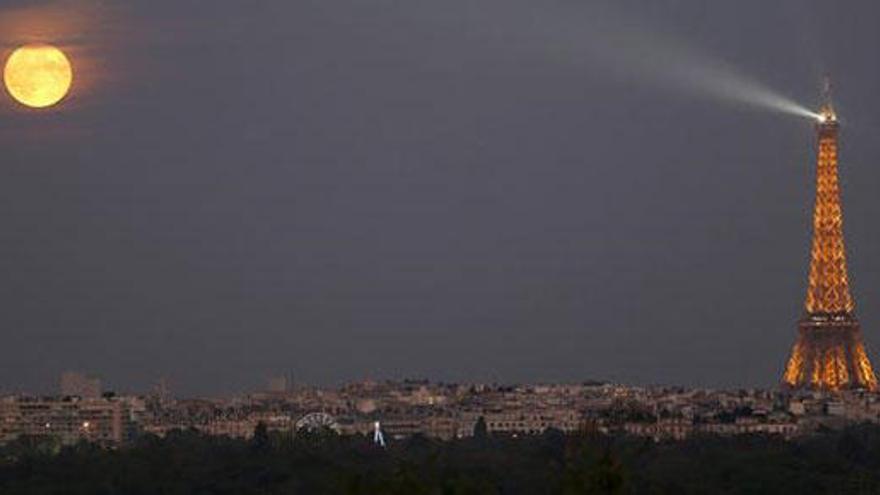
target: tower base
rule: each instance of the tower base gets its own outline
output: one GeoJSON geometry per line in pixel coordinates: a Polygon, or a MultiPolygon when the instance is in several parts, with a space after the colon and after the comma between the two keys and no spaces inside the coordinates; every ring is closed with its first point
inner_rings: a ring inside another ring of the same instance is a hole
{"type": "Polygon", "coordinates": [[[877,380],[864,347],[859,323],[851,314],[840,315],[810,315],[799,323],[799,335],[788,360],[782,384],[787,388],[835,391],[849,389],[877,390],[877,380]]]}

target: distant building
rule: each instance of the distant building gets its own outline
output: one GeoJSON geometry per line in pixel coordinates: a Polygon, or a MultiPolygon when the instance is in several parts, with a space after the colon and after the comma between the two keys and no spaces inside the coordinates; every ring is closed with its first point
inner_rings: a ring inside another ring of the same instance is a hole
{"type": "Polygon", "coordinates": [[[548,408],[544,409],[511,409],[477,412],[470,412],[463,414],[459,426],[458,436],[472,436],[473,428],[479,417],[483,417],[486,423],[488,432],[492,434],[531,435],[540,434],[549,429],[553,429],[568,433],[576,432],[582,424],[581,416],[577,411],[564,408],[548,408]]]}
{"type": "Polygon", "coordinates": [[[135,398],[89,398],[85,399],[77,397],[53,398],[5,397],[0,400],[0,444],[6,443],[22,436],[33,437],[54,438],[62,445],[72,445],[82,440],[107,446],[115,446],[127,442],[136,434],[141,416],[144,411],[143,402],[135,398]]]}
{"type": "Polygon", "coordinates": [[[160,378],[152,388],[150,392],[150,396],[155,399],[161,403],[165,403],[171,400],[172,396],[170,387],[166,378],[160,378]]]}
{"type": "Polygon", "coordinates": [[[290,381],[288,377],[284,375],[270,377],[267,382],[267,391],[273,393],[287,393],[290,389],[290,381]]]}
{"type": "Polygon", "coordinates": [[[91,398],[97,398],[101,397],[102,391],[101,382],[98,378],[89,376],[78,372],[68,371],[61,374],[60,382],[60,392],[62,396],[70,397],[91,398]]]}

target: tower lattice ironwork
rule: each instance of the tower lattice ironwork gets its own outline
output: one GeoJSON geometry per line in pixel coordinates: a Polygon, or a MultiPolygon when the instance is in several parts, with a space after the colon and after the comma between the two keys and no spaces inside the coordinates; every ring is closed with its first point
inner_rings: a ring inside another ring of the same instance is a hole
{"type": "Polygon", "coordinates": [[[782,382],[788,387],[835,391],[843,389],[861,388],[877,390],[877,380],[866,352],[858,320],[854,317],[854,304],[849,284],[843,233],[843,220],[838,173],[838,137],[839,125],[831,99],[830,83],[826,82],[824,94],[817,125],[818,146],[816,192],[813,220],[813,236],[808,288],[805,303],[806,312],[799,324],[799,333],[786,366],[782,382]]]}

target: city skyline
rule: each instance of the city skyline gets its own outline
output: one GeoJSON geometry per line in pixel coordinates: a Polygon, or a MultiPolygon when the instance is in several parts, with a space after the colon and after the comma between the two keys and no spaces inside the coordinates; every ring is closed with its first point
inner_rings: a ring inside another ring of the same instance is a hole
{"type": "Polygon", "coordinates": [[[54,391],[57,375],[78,369],[100,377],[109,390],[144,390],[164,376],[184,395],[218,395],[252,390],[269,376],[291,372],[299,382],[321,385],[412,377],[454,382],[567,383],[589,380],[728,388],[778,386],[806,285],[815,158],[813,121],[711,94],[711,75],[741,74],[813,110],[821,75],[832,73],[842,129],[840,176],[846,210],[848,259],[859,318],[870,357],[880,348],[880,248],[878,185],[880,181],[880,104],[875,95],[880,73],[872,52],[880,38],[872,23],[880,9],[870,3],[842,9],[817,1],[726,5],[588,2],[574,4],[452,0],[447,4],[381,2],[373,9],[351,0],[268,2],[255,9],[233,1],[216,1],[212,12],[168,2],[124,6],[95,3],[0,1],[0,58],[24,42],[51,40],[67,52],[75,71],[70,95],[52,110],[29,111],[0,94],[0,192],[7,205],[1,217],[0,393],[54,391]],[[644,74],[667,62],[680,72],[689,60],[708,61],[701,84],[677,86],[680,76],[633,77],[634,53],[648,58],[644,74]],[[637,33],[639,42],[604,55],[597,38],[619,24],[637,33]]]}

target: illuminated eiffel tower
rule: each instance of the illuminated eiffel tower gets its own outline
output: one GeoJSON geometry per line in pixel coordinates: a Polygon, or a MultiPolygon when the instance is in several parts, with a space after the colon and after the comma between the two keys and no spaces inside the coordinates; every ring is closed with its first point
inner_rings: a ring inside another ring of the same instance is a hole
{"type": "Polygon", "coordinates": [[[877,390],[877,380],[866,352],[859,324],[853,313],[854,304],[849,286],[843,234],[843,218],[838,177],[838,136],[839,124],[832,104],[830,83],[826,80],[823,101],[816,126],[818,138],[818,151],[815,207],[813,217],[813,236],[808,289],[805,304],[806,313],[799,324],[799,334],[787,363],[782,383],[785,387],[833,391],[845,389],[877,390]]]}

